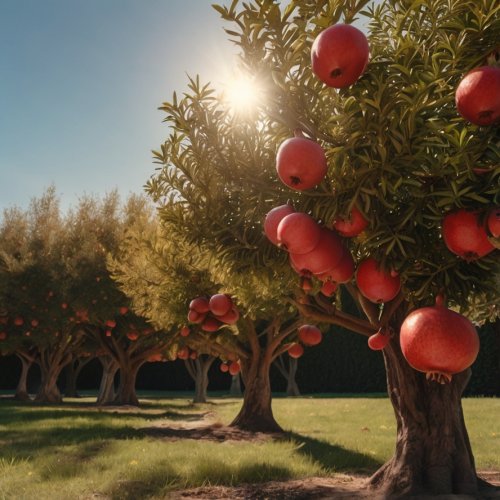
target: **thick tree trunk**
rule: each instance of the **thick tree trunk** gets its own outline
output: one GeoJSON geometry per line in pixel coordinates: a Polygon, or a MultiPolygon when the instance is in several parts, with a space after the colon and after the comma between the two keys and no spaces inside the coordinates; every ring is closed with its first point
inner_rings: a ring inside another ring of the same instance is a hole
{"type": "Polygon", "coordinates": [[[66,384],[64,393],[66,397],[71,397],[76,398],[80,397],[77,391],[77,381],[83,367],[88,364],[91,358],[86,358],[84,359],[77,359],[69,363],[66,367],[66,384]]]}
{"type": "Polygon", "coordinates": [[[116,374],[119,367],[117,362],[112,357],[100,357],[99,360],[101,363],[103,369],[97,401],[97,405],[104,405],[113,403],[116,398],[115,384],[114,383],[116,374]]]}
{"type": "Polygon", "coordinates": [[[271,359],[262,352],[261,355],[252,359],[250,363],[243,363],[243,368],[245,372],[245,388],[242,408],[236,417],[230,425],[241,429],[256,432],[284,432],[274,418],[271,405],[272,397],[270,382],[270,373],[271,359]]]}
{"type": "Polygon", "coordinates": [[[62,402],[62,397],[59,389],[57,385],[57,381],[64,365],[56,363],[48,363],[42,360],[40,363],[41,377],[41,383],[38,391],[35,397],[35,401],[46,403],[58,403],[62,402]]]}
{"type": "Polygon", "coordinates": [[[241,397],[242,395],[241,382],[241,377],[239,373],[237,374],[232,376],[231,379],[230,391],[229,391],[231,396],[236,397],[241,397]]]}
{"type": "Polygon", "coordinates": [[[423,494],[460,494],[477,495],[480,487],[476,473],[474,461],[464,419],[461,403],[461,396],[470,377],[470,370],[453,376],[451,383],[443,385],[433,381],[427,381],[425,375],[411,368],[401,353],[398,336],[383,350],[387,373],[388,392],[395,412],[397,423],[397,435],[395,455],[370,478],[371,486],[387,497],[399,498],[423,494]]]}
{"type": "Polygon", "coordinates": [[[18,357],[22,363],[22,367],[15,394],[14,399],[21,401],[31,400],[27,389],[27,382],[29,370],[33,362],[34,361],[29,360],[23,356],[18,354],[18,357]]]}
{"type": "Polygon", "coordinates": [[[139,401],[137,397],[135,385],[138,371],[143,362],[139,363],[141,364],[135,363],[120,364],[120,383],[114,403],[121,405],[126,405],[139,406],[139,401]]]}

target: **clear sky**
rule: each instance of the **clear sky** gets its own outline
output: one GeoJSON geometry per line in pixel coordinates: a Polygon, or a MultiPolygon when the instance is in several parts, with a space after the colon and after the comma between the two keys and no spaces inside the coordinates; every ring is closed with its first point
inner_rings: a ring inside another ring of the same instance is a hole
{"type": "Polygon", "coordinates": [[[168,129],[158,108],[163,101],[171,99],[172,91],[185,89],[188,72],[219,84],[222,75],[234,65],[235,49],[223,31],[224,23],[210,6],[216,0],[0,0],[0,210],[15,204],[25,208],[32,197],[40,195],[47,186],[54,183],[65,207],[73,204],[82,193],[102,194],[115,188],[124,194],[141,191],[143,185],[154,171],[150,150],[157,148],[167,136],[168,129]]]}

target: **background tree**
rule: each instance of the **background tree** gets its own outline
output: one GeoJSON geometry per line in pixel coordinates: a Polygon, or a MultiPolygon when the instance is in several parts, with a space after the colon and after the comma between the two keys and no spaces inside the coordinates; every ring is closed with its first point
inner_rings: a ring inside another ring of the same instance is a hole
{"type": "Polygon", "coordinates": [[[410,367],[402,355],[399,340],[399,329],[406,315],[415,308],[432,304],[435,296],[444,292],[449,304],[479,322],[497,316],[498,294],[494,276],[498,273],[498,252],[477,260],[461,259],[447,249],[441,236],[443,216],[459,208],[476,210],[484,215],[498,203],[499,127],[480,128],[467,122],[457,114],[453,96],[460,79],[472,68],[485,63],[500,39],[499,5],[494,1],[390,0],[366,7],[368,1],[292,1],[283,7],[269,0],[260,0],[216,8],[231,25],[228,33],[241,50],[241,62],[248,79],[260,83],[267,100],[246,120],[231,113],[210,87],[191,80],[190,92],[182,99],[163,104],[172,133],[155,156],[162,167],[148,183],[148,191],[160,205],[160,215],[193,241],[211,250],[224,265],[228,282],[240,281],[241,288],[254,299],[283,297],[294,288],[284,258],[263,239],[261,222],[268,210],[290,199],[296,209],[310,214],[328,228],[336,218],[349,219],[355,206],[369,222],[363,236],[344,241],[357,263],[368,257],[375,258],[383,268],[397,271],[403,286],[396,298],[382,305],[372,303],[361,294],[354,280],[344,286],[358,305],[363,318],[343,312],[338,293],[332,302],[316,291],[295,304],[308,317],[346,327],[367,337],[382,329],[393,333],[383,353],[387,372],[388,388],[398,424],[396,455],[372,477],[371,484],[390,495],[405,495],[427,491],[438,493],[476,493],[484,484],[477,476],[464,422],[460,399],[471,371],[454,375],[450,384],[439,385],[410,367]],[[369,29],[370,62],[363,76],[351,87],[337,90],[325,86],[311,72],[311,44],[323,29],[340,21],[348,23],[363,15],[369,29]],[[276,150],[297,128],[321,144],[327,153],[328,176],[317,188],[303,192],[288,191],[278,180],[274,170],[276,150]],[[276,294],[276,281],[284,287],[276,294]]]}

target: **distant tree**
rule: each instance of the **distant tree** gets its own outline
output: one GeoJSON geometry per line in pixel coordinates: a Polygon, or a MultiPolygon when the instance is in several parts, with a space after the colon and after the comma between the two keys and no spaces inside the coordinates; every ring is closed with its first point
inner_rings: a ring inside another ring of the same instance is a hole
{"type": "Polygon", "coordinates": [[[453,98],[460,79],[473,67],[495,63],[495,49],[500,38],[500,7],[496,1],[388,0],[366,7],[368,1],[293,0],[284,6],[269,0],[258,0],[215,7],[231,25],[227,32],[241,50],[241,65],[250,81],[260,82],[266,100],[245,118],[233,113],[211,87],[191,79],[189,91],[179,100],[176,95],[162,106],[171,129],[168,139],[154,155],[162,166],[149,181],[147,190],[160,207],[160,217],[213,256],[221,282],[239,284],[238,298],[253,312],[262,303],[270,313],[278,298],[288,296],[303,315],[316,321],[336,324],[368,337],[378,332],[389,340],[383,351],[387,372],[388,389],[396,415],[398,431],[395,456],[373,476],[370,483],[385,495],[403,496],[423,492],[476,494],[485,485],[477,476],[460,400],[470,375],[470,369],[454,375],[450,383],[440,385],[412,368],[402,355],[399,330],[409,311],[432,304],[436,296],[444,292],[449,305],[478,322],[498,316],[498,252],[493,249],[479,260],[469,253],[464,260],[448,250],[442,237],[443,217],[460,209],[480,212],[479,224],[499,202],[499,126],[477,127],[458,115],[453,98]],[[338,293],[332,300],[317,292],[320,286],[313,277],[313,290],[298,301],[284,251],[280,254],[261,234],[265,213],[288,200],[328,229],[339,219],[350,220],[355,207],[369,224],[358,238],[346,238],[343,242],[358,265],[368,257],[375,259],[382,273],[391,271],[402,281],[401,291],[383,305],[372,302],[361,293],[358,278],[344,285],[359,307],[362,318],[344,311],[338,293]],[[325,86],[311,71],[311,46],[318,33],[336,22],[352,23],[357,15],[368,21],[370,62],[363,76],[351,86],[338,90],[325,86]],[[325,149],[328,167],[327,178],[316,188],[301,193],[284,187],[275,174],[277,148],[298,129],[325,149]]]}

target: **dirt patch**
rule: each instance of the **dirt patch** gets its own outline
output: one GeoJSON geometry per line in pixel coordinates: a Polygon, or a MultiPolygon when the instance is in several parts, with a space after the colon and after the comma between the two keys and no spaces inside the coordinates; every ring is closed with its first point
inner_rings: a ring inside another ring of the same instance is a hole
{"type": "MultiPolygon", "coordinates": [[[[216,487],[201,487],[172,493],[168,498],[172,500],[267,500],[350,499],[363,499],[382,500],[387,497],[377,494],[366,487],[368,476],[338,474],[331,478],[320,478],[314,477],[301,480],[279,481],[231,487],[220,486],[216,487]]],[[[500,471],[480,471],[478,475],[498,487],[496,491],[492,491],[481,497],[487,500],[500,499],[500,471]]],[[[475,497],[467,495],[449,495],[421,496],[410,497],[415,500],[475,500],[475,497]]]]}
{"type": "Polygon", "coordinates": [[[282,437],[282,434],[274,434],[244,431],[236,428],[226,426],[217,422],[206,425],[206,421],[201,420],[188,425],[175,425],[163,423],[150,427],[138,429],[140,432],[148,436],[173,441],[183,439],[203,440],[221,442],[230,440],[237,441],[257,442],[282,437]]]}

